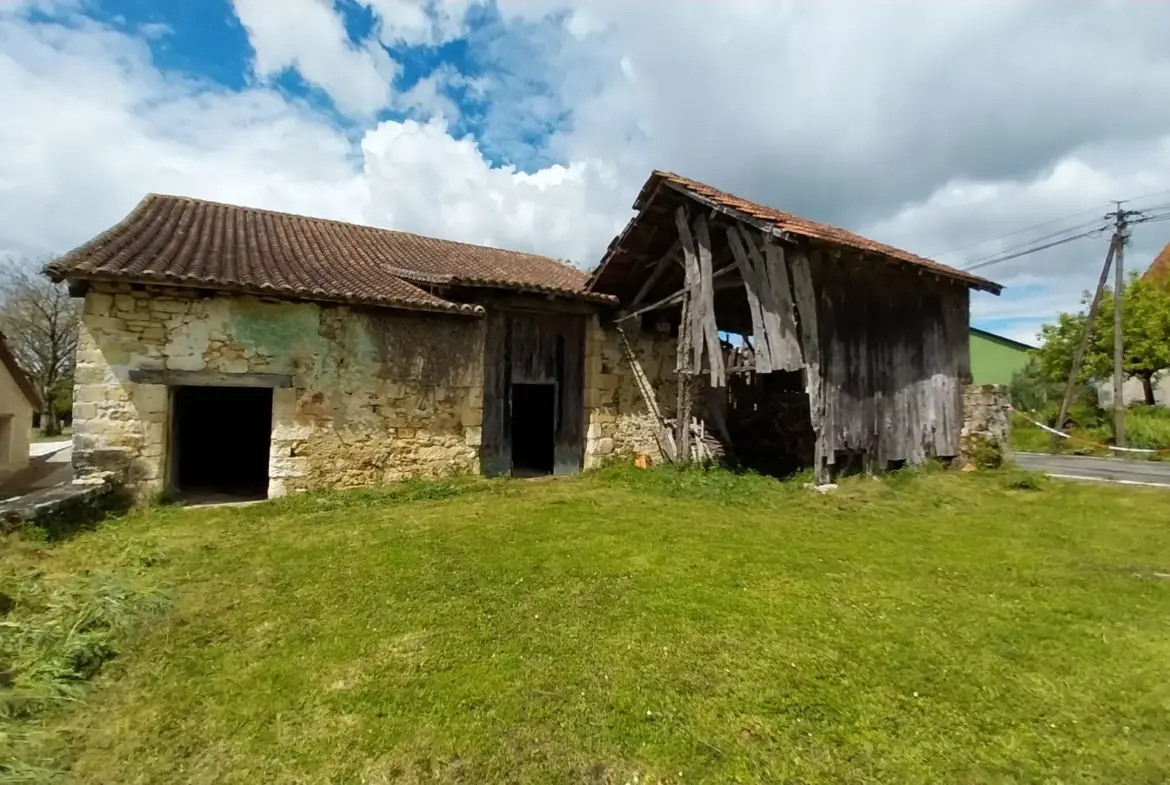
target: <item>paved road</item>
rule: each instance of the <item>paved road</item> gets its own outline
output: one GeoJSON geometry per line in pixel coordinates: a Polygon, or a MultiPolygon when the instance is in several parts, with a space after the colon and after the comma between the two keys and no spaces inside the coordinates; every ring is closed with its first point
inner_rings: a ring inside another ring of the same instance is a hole
{"type": "Polygon", "coordinates": [[[1170,488],[1170,463],[1134,460],[1030,453],[1015,453],[1016,462],[1022,467],[1063,479],[1074,479],[1125,484],[1136,484],[1170,488]]]}
{"type": "Polygon", "coordinates": [[[29,454],[31,458],[52,454],[71,446],[72,442],[68,438],[59,440],[40,442],[34,442],[29,445],[29,454]]]}

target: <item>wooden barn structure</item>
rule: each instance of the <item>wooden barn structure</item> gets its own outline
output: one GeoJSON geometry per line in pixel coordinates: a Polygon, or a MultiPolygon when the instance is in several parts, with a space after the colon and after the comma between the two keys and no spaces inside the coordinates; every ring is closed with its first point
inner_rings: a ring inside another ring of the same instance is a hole
{"type": "MultiPolygon", "coordinates": [[[[677,383],[673,421],[661,414],[664,391],[639,382],[646,406],[657,420],[657,437],[667,459],[684,461],[707,454],[702,444],[712,440],[739,462],[766,470],[812,465],[820,483],[848,464],[870,472],[959,454],[963,417],[963,386],[970,376],[968,346],[969,292],[973,289],[999,294],[1000,285],[854,234],[747,201],[671,173],[653,172],[634,203],[637,214],[613,242],[588,285],[589,292],[616,296],[622,307],[614,319],[624,338],[632,331],[655,334],[674,343],[677,383]]],[[[636,378],[641,379],[636,356],[627,354],[636,378]]]]}

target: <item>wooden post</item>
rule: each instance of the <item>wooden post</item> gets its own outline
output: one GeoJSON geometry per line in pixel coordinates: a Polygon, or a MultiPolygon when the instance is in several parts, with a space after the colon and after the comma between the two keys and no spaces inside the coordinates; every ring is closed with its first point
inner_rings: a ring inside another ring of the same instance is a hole
{"type": "Polygon", "coordinates": [[[690,462],[690,422],[692,403],[692,375],[691,360],[693,287],[695,282],[693,271],[697,269],[697,260],[688,224],[686,207],[680,204],[676,212],[676,222],[685,260],[685,287],[682,299],[676,350],[677,387],[676,440],[677,455],[680,462],[690,462]]]}
{"type": "Polygon", "coordinates": [[[800,253],[791,258],[791,267],[793,290],[804,347],[804,355],[806,378],[806,390],[809,398],[811,423],[815,436],[814,461],[814,481],[819,485],[830,481],[829,461],[830,457],[830,444],[824,421],[824,399],[822,384],[821,356],[816,307],[816,295],[812,280],[809,259],[807,253],[800,253]]]}
{"type": "MultiPolygon", "coordinates": [[[[1117,239],[1116,234],[1111,240],[1098,283],[1091,303],[1080,341],[1072,359],[1069,375],[1055,427],[1058,431],[1063,428],[1082,363],[1091,335],[1095,318],[1098,312],[1103,292],[1117,248],[1117,239]]],[[[1060,437],[1053,435],[1051,440],[1053,448],[1059,443],[1060,437]]]]}
{"type": "Polygon", "coordinates": [[[1124,271],[1125,220],[1126,214],[1118,204],[1117,233],[1116,237],[1113,329],[1114,338],[1113,383],[1115,430],[1114,439],[1116,445],[1122,447],[1126,446],[1125,421],[1126,409],[1124,395],[1124,365],[1123,298],[1125,286],[1124,271]]]}
{"type": "Polygon", "coordinates": [[[698,273],[697,292],[701,303],[699,317],[695,321],[697,333],[693,337],[696,343],[695,360],[695,371],[701,373],[702,351],[705,345],[707,353],[710,372],[710,383],[712,387],[724,387],[726,383],[722,354],[719,343],[714,304],[714,288],[710,234],[705,216],[700,213],[695,220],[695,238],[697,242],[698,273]]]}

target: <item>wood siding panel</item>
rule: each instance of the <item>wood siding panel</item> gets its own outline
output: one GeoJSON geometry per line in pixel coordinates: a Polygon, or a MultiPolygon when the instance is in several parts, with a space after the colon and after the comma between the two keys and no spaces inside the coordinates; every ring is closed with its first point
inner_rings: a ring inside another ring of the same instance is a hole
{"type": "Polygon", "coordinates": [[[585,317],[571,314],[513,310],[493,310],[488,315],[485,341],[483,426],[481,460],[483,474],[490,476],[511,474],[512,466],[511,433],[512,424],[511,397],[512,384],[550,384],[556,387],[556,403],[554,437],[554,474],[571,474],[580,470],[584,452],[584,361],[585,317]]]}
{"type": "Polygon", "coordinates": [[[487,476],[507,475],[511,472],[510,412],[511,359],[509,349],[509,319],[505,312],[491,311],[486,318],[485,335],[483,422],[480,456],[482,473],[487,476]]]}
{"type": "MultiPolygon", "coordinates": [[[[962,417],[962,383],[967,370],[966,333],[968,293],[965,287],[926,276],[858,262],[813,255],[810,260],[814,288],[820,361],[819,401],[813,398],[814,428],[826,459],[833,463],[840,453],[860,454],[866,467],[883,468],[890,460],[918,464],[932,456],[949,457],[958,454],[962,417]]],[[[799,310],[801,297],[795,260],[793,270],[799,310]]]]}

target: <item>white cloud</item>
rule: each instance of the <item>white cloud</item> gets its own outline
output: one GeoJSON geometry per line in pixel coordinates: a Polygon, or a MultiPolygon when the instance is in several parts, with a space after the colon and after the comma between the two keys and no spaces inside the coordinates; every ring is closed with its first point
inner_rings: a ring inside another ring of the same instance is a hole
{"type": "Polygon", "coordinates": [[[366,135],[362,143],[371,198],[367,217],[372,223],[475,243],[555,255],[586,264],[596,260],[607,242],[625,221],[626,211],[605,208],[622,196],[614,192],[619,182],[612,168],[600,162],[577,162],[567,167],[556,165],[529,175],[508,167],[490,168],[472,138],[453,139],[442,121],[406,123],[386,122],[366,135]]]}
{"type": "Polygon", "coordinates": [[[282,0],[278,3],[267,0],[233,0],[237,16],[248,32],[250,41],[255,53],[254,68],[257,75],[263,78],[276,76],[286,69],[296,69],[305,80],[327,92],[341,111],[357,115],[370,115],[389,104],[398,66],[375,40],[357,44],[351,41],[341,18],[328,0],[282,0]]]}
{"type": "Polygon", "coordinates": [[[452,139],[443,123],[385,122],[367,132],[358,146],[307,107],[264,87],[236,93],[158,73],[144,44],[98,24],[73,18],[68,25],[34,24],[16,15],[0,17],[0,92],[19,123],[0,123],[0,254],[39,257],[68,250],[121,219],[146,192],[167,192],[371,224],[593,262],[625,216],[606,207],[629,196],[614,197],[610,170],[595,162],[553,167],[531,175],[487,165],[472,139],[452,139]]]}
{"type": "MultiPolygon", "coordinates": [[[[651,168],[671,169],[735,193],[927,254],[965,245],[1112,200],[1170,187],[1170,54],[1163,31],[1170,29],[1170,4],[1128,2],[1055,7],[1048,3],[863,3],[741,2],[720,4],[717,14],[704,1],[500,0],[501,12],[530,24],[544,18],[540,45],[498,45],[504,51],[524,51],[524,59],[503,60],[515,84],[537,75],[560,103],[545,112],[570,111],[573,123],[553,138],[553,153],[565,160],[600,159],[640,176],[651,168]]],[[[1081,290],[1094,284],[1104,244],[1086,241],[985,271],[1012,287],[996,303],[1020,317],[1038,319],[1077,305],[1081,290]],[[1039,283],[1025,288],[1012,285],[1022,269],[1037,271],[1039,283]]],[[[501,104],[485,144],[516,136],[512,126],[530,116],[512,101],[501,104]]],[[[1143,266],[1170,235],[1150,227],[1151,240],[1136,231],[1130,264],[1143,266]]],[[[975,298],[974,314],[982,319],[985,298],[975,298]]],[[[986,244],[971,251],[986,253],[996,249],[986,244]]],[[[960,253],[942,261],[962,263],[960,253]]]]}
{"type": "Polygon", "coordinates": [[[402,44],[410,45],[439,44],[462,37],[466,32],[466,17],[468,9],[478,0],[358,0],[378,14],[379,40],[390,46],[402,44]]]}
{"type": "MultiPolygon", "coordinates": [[[[377,14],[378,27],[363,44],[350,41],[336,7],[324,0],[235,0],[254,47],[260,85],[237,94],[156,72],[144,44],[91,23],[75,29],[27,25],[11,14],[0,32],[0,92],[22,122],[0,126],[0,246],[62,250],[121,217],[146,190],[164,190],[386,225],[433,235],[527,249],[593,263],[627,216],[629,204],[650,168],[669,168],[751,198],[864,233],[923,254],[948,250],[1134,194],[1170,189],[1170,57],[1163,31],[1170,28],[1170,4],[1131,2],[1056,7],[1047,3],[811,3],[744,0],[720,5],[686,0],[499,0],[503,24],[471,32],[473,55],[490,69],[471,78],[444,66],[403,93],[392,88],[397,66],[381,46],[436,44],[467,35],[467,10],[477,0],[357,0],[377,14]],[[368,125],[348,137],[303,105],[263,88],[263,81],[291,67],[368,125]],[[488,103],[483,133],[455,139],[449,130],[460,110],[448,95],[453,87],[469,88],[488,103]],[[562,161],[529,174],[487,164],[484,151],[532,170],[534,161],[562,161]],[[417,120],[374,124],[371,115],[387,106],[417,120]]],[[[1104,245],[1086,241],[984,271],[1010,287],[1002,298],[975,297],[973,317],[1019,333],[1059,309],[1076,307],[1081,290],[1092,285],[1104,245]]],[[[1140,268],[1170,236],[1170,222],[1135,231],[1128,263],[1140,268]]],[[[956,264],[997,248],[985,243],[942,259],[956,264]]]]}

